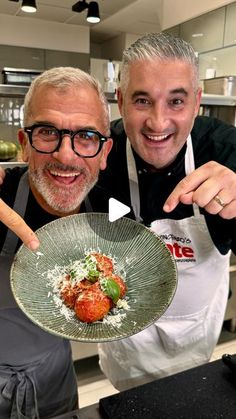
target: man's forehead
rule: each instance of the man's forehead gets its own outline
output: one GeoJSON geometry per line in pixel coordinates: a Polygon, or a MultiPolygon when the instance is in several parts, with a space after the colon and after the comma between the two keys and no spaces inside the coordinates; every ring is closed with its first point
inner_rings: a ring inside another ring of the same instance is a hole
{"type": "Polygon", "coordinates": [[[52,85],[50,84],[44,83],[46,84],[42,84],[36,88],[34,94],[36,94],[43,91],[53,93],[59,95],[75,94],[79,92],[85,91],[89,91],[89,92],[93,91],[96,95],[96,91],[91,85],[79,83],[73,84],[52,85]]]}
{"type": "Polygon", "coordinates": [[[194,78],[194,67],[189,61],[182,59],[164,59],[155,58],[151,59],[134,61],[129,67],[129,71],[127,81],[127,87],[138,92],[139,90],[145,92],[145,86],[151,85],[156,86],[160,83],[163,87],[163,83],[168,83],[170,91],[174,93],[184,93],[185,87],[190,83],[191,85],[194,78]]]}
{"type": "Polygon", "coordinates": [[[56,106],[60,107],[73,107],[76,111],[76,109],[94,107],[99,111],[103,108],[102,102],[98,94],[94,88],[90,86],[75,86],[57,87],[49,85],[40,85],[35,91],[31,99],[31,107],[36,108],[39,106],[50,109],[56,106]]]}

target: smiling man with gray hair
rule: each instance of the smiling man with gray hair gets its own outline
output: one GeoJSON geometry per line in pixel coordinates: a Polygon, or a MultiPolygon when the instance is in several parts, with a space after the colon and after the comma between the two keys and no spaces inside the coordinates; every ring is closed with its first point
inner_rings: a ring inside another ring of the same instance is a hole
{"type": "Polygon", "coordinates": [[[102,175],[104,185],[112,190],[113,196],[133,208],[136,220],[148,226],[162,238],[175,258],[178,274],[178,285],[176,294],[170,306],[161,318],[147,329],[129,338],[99,345],[100,363],[103,371],[117,389],[122,390],[196,366],[209,360],[220,334],[229,291],[229,263],[230,249],[236,252],[236,128],[215,119],[198,116],[202,90],[198,86],[198,60],[192,47],[183,40],[166,33],[151,33],[140,38],[123,53],[118,102],[122,119],[112,122],[111,131],[114,145],[108,160],[108,168],[102,175]]]}

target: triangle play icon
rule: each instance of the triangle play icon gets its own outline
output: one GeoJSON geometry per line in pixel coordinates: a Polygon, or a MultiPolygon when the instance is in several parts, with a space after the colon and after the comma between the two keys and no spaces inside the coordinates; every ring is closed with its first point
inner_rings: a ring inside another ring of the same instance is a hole
{"type": "Polygon", "coordinates": [[[110,198],[109,201],[109,221],[112,222],[120,218],[130,212],[130,208],[124,204],[113,198],[110,198]]]}

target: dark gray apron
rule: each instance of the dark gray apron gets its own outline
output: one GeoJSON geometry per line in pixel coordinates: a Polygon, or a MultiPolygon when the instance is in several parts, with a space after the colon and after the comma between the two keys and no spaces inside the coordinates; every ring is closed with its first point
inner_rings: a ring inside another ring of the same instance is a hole
{"type": "MultiPolygon", "coordinates": [[[[77,384],[71,356],[71,348],[69,342],[45,332],[31,322],[18,307],[11,292],[9,277],[11,266],[19,238],[9,229],[0,256],[0,340],[0,419],[36,419],[56,416],[73,410],[77,407],[77,384]]],[[[24,218],[29,193],[28,172],[24,172],[20,180],[13,209],[24,218]]]]}
{"type": "MultiPolygon", "coordinates": [[[[12,294],[9,284],[10,270],[12,264],[18,241],[18,237],[10,230],[8,230],[4,245],[0,254],[0,274],[1,282],[0,305],[0,309],[4,308],[17,307],[17,305],[12,294]]],[[[29,190],[27,172],[21,177],[18,188],[13,209],[20,215],[24,217],[25,212],[28,198],[29,190]]]]}

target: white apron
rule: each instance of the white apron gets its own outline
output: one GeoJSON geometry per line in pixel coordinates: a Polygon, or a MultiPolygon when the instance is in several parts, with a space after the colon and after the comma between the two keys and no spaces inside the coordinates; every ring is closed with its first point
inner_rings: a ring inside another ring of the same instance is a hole
{"type": "MultiPolygon", "coordinates": [[[[210,358],[218,339],[222,326],[227,300],[229,288],[229,262],[230,252],[226,255],[222,255],[214,245],[208,231],[204,216],[200,214],[199,208],[194,204],[194,216],[180,220],[165,219],[153,221],[151,227],[165,242],[174,255],[177,264],[178,276],[178,284],[176,293],[171,304],[163,316],[153,325],[141,332],[131,337],[117,341],[99,345],[100,367],[115,387],[121,391],[207,362],[210,358]]],[[[135,162],[129,141],[127,142],[128,169],[130,184],[131,202],[136,216],[136,220],[140,222],[140,203],[137,172],[135,162]]],[[[194,170],[194,160],[191,137],[187,141],[187,149],[185,159],[185,170],[187,175],[194,170]]]]}

